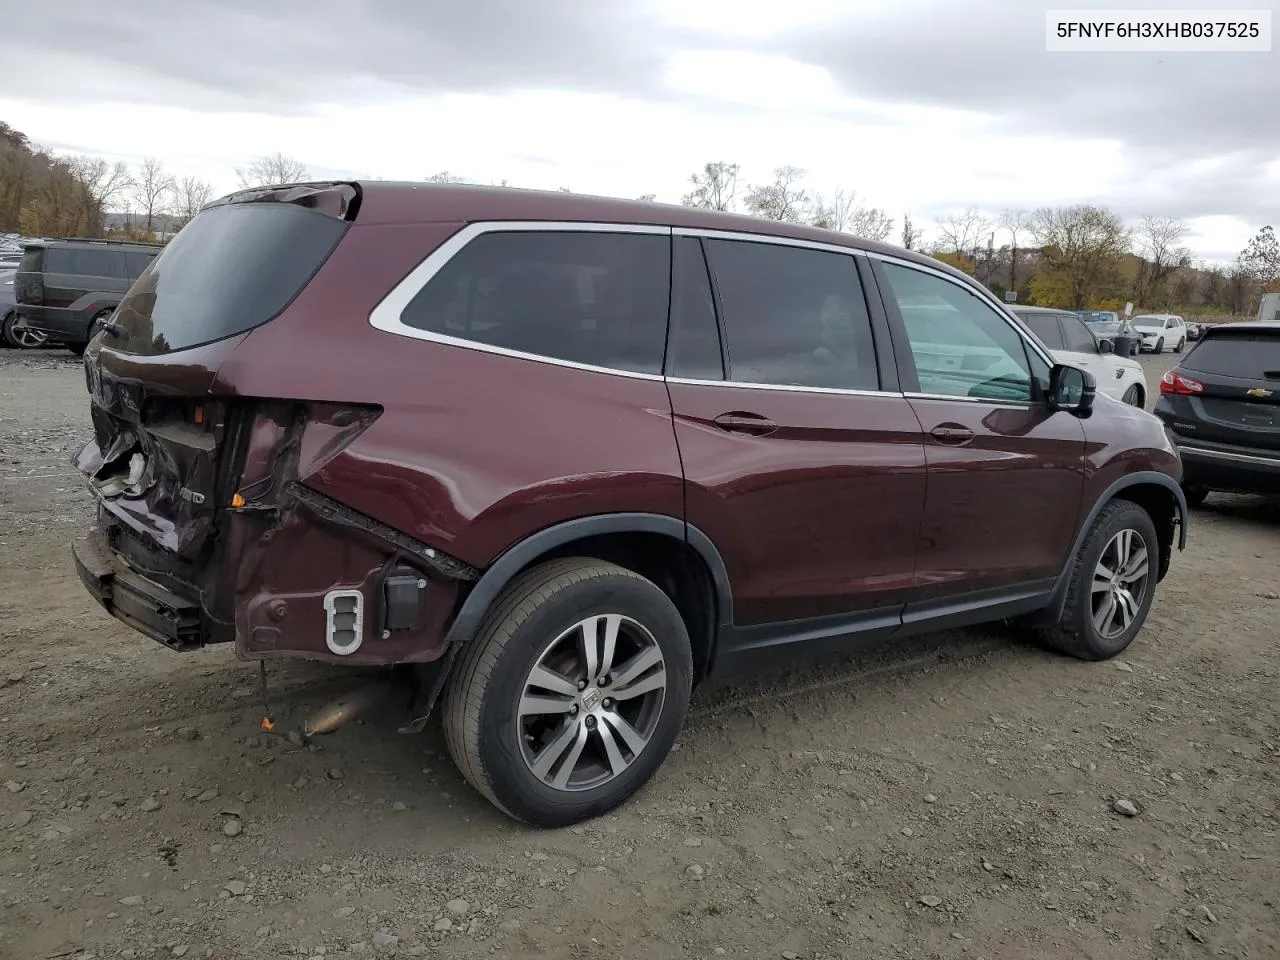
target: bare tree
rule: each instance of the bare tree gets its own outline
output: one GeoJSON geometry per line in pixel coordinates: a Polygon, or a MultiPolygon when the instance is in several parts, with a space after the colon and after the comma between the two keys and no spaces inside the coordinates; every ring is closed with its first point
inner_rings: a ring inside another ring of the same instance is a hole
{"type": "Polygon", "coordinates": [[[717,161],[705,163],[702,172],[691,175],[690,179],[693,189],[681,199],[682,204],[686,206],[722,211],[732,210],[738,184],[740,169],[738,164],[717,161]]]}
{"type": "Polygon", "coordinates": [[[185,177],[177,182],[175,189],[175,213],[179,221],[179,228],[189,222],[212,198],[212,186],[198,177],[185,177]]]}
{"type": "Polygon", "coordinates": [[[939,235],[937,245],[941,252],[956,252],[973,256],[987,237],[991,228],[991,220],[975,208],[971,207],[961,213],[947,215],[939,219],[938,224],[939,235]]]}
{"type": "Polygon", "coordinates": [[[1150,300],[1160,299],[1165,282],[1177,269],[1190,263],[1190,251],[1180,245],[1187,232],[1186,224],[1178,218],[1163,216],[1142,216],[1137,232],[1138,252],[1142,259],[1135,282],[1134,299],[1139,304],[1146,304],[1150,300]]]}
{"type": "Polygon", "coordinates": [[[168,212],[176,184],[174,177],[165,171],[160,161],[151,156],[143,160],[132,180],[132,193],[141,213],[145,218],[144,227],[147,233],[152,233],[155,218],[168,212]]]}
{"type": "Polygon", "coordinates": [[[465,177],[451,173],[446,170],[431,175],[425,178],[425,182],[444,184],[459,184],[467,182],[465,177]]]}
{"type": "Polygon", "coordinates": [[[807,216],[810,204],[809,194],[800,184],[806,171],[793,166],[783,166],[775,169],[773,180],[768,183],[751,186],[748,190],[744,203],[749,213],[756,216],[779,221],[795,223],[803,222],[807,216]]]}
{"type": "Polygon", "coordinates": [[[1280,284],[1280,244],[1271,225],[1263,227],[1249,242],[1238,258],[1238,262],[1246,275],[1264,288],[1264,292],[1270,292],[1270,288],[1280,284]]]}
{"type": "Polygon", "coordinates": [[[638,201],[645,202],[652,202],[656,201],[656,193],[645,193],[636,198],[638,201]]]}
{"type": "Polygon", "coordinates": [[[862,238],[881,241],[887,238],[892,230],[894,221],[878,208],[862,206],[855,191],[838,189],[828,196],[819,195],[814,198],[811,219],[812,225],[827,229],[851,233],[862,238]]]}
{"type": "Polygon", "coordinates": [[[74,158],[70,161],[72,171],[83,186],[94,204],[104,210],[110,204],[118,200],[132,186],[132,179],[126,165],[121,162],[110,164],[103,158],[82,156],[74,158]]]}
{"type": "Polygon", "coordinates": [[[1017,270],[1020,251],[1019,238],[1030,230],[1031,216],[1027,211],[1019,209],[1006,209],[1000,214],[998,225],[1008,233],[1010,238],[1010,282],[1009,289],[1016,292],[1018,288],[1017,270]]]}
{"type": "Polygon", "coordinates": [[[921,245],[922,237],[921,232],[915,228],[909,215],[904,214],[901,238],[901,244],[904,249],[911,250],[917,249],[921,245]]]}
{"type": "Polygon", "coordinates": [[[236,172],[242,187],[247,188],[295,183],[307,180],[309,174],[307,168],[302,162],[277,152],[259,157],[243,169],[237,167],[236,172]]]}

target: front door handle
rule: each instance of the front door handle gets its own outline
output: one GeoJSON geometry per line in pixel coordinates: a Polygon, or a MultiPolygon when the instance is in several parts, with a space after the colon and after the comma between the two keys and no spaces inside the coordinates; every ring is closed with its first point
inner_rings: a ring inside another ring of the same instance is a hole
{"type": "Polygon", "coordinates": [[[930,431],[930,435],[941,443],[956,445],[964,444],[973,439],[974,435],[972,430],[960,424],[948,423],[936,426],[930,431]]]}
{"type": "Polygon", "coordinates": [[[769,419],[754,413],[737,411],[723,414],[714,418],[713,422],[721,429],[728,432],[739,433],[755,436],[763,436],[773,433],[778,429],[778,425],[769,419]]]}

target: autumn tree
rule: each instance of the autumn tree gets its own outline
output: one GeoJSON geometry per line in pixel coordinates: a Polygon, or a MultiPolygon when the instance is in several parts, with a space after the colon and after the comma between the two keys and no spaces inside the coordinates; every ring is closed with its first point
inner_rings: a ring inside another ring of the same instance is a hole
{"type": "Polygon", "coordinates": [[[139,166],[132,179],[131,186],[133,199],[138,205],[143,221],[144,230],[148,235],[153,232],[155,219],[169,212],[176,184],[174,177],[166,171],[159,160],[148,156],[139,166]]]}
{"type": "Polygon", "coordinates": [[[174,210],[180,228],[193,219],[212,198],[213,189],[210,184],[197,177],[189,176],[176,181],[174,210]]]}
{"type": "Polygon", "coordinates": [[[236,173],[243,188],[279,185],[306,181],[309,175],[307,168],[302,162],[278,152],[258,157],[245,168],[237,168],[236,173]]]}
{"type": "Polygon", "coordinates": [[[1263,227],[1248,243],[1239,256],[1239,262],[1245,274],[1265,292],[1270,292],[1280,287],[1280,246],[1273,228],[1269,225],[1263,227]]]}
{"type": "Polygon", "coordinates": [[[721,211],[732,210],[738,186],[740,168],[738,164],[717,161],[705,163],[702,171],[690,175],[691,191],[683,196],[681,202],[686,206],[721,211]]]}
{"type": "Polygon", "coordinates": [[[1032,215],[1031,229],[1041,250],[1041,268],[1050,278],[1060,281],[1070,303],[1061,305],[1077,310],[1083,309],[1100,296],[1106,295],[1116,283],[1120,261],[1131,249],[1131,237],[1119,217],[1109,210],[1088,204],[1059,208],[1041,208],[1032,215]]]}
{"type": "Polygon", "coordinates": [[[747,212],[755,216],[783,222],[797,223],[804,222],[807,218],[810,206],[810,197],[802,185],[805,170],[792,166],[783,166],[775,169],[773,179],[766,183],[749,186],[744,202],[747,212]]]}
{"type": "Polygon", "coordinates": [[[949,214],[938,219],[938,238],[935,245],[938,252],[958,252],[974,256],[989,234],[992,224],[989,218],[975,208],[971,207],[960,213],[949,214]]]}

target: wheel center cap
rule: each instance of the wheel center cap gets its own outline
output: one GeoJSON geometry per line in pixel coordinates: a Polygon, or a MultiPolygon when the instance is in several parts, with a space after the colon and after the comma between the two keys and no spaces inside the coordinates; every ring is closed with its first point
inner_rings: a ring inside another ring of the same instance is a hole
{"type": "Polygon", "coordinates": [[[597,708],[600,704],[602,697],[599,691],[593,687],[588,687],[581,695],[581,701],[583,710],[589,712],[597,708]]]}

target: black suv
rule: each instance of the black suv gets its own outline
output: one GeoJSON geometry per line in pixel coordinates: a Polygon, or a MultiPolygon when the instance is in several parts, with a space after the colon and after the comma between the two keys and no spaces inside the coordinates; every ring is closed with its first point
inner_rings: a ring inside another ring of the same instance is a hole
{"type": "Polygon", "coordinates": [[[57,239],[31,242],[27,244],[16,274],[14,290],[20,326],[61,342],[78,355],[83,352],[88,342],[112,313],[130,287],[162,249],[161,245],[85,239],[57,239]]]}
{"type": "Polygon", "coordinates": [[[1154,411],[1165,423],[1182,457],[1185,496],[1192,506],[1203,501],[1211,490],[1250,493],[1274,493],[1280,491],[1280,322],[1253,322],[1206,326],[1202,338],[1176,368],[1165,373],[1160,386],[1161,394],[1154,411]]]}

